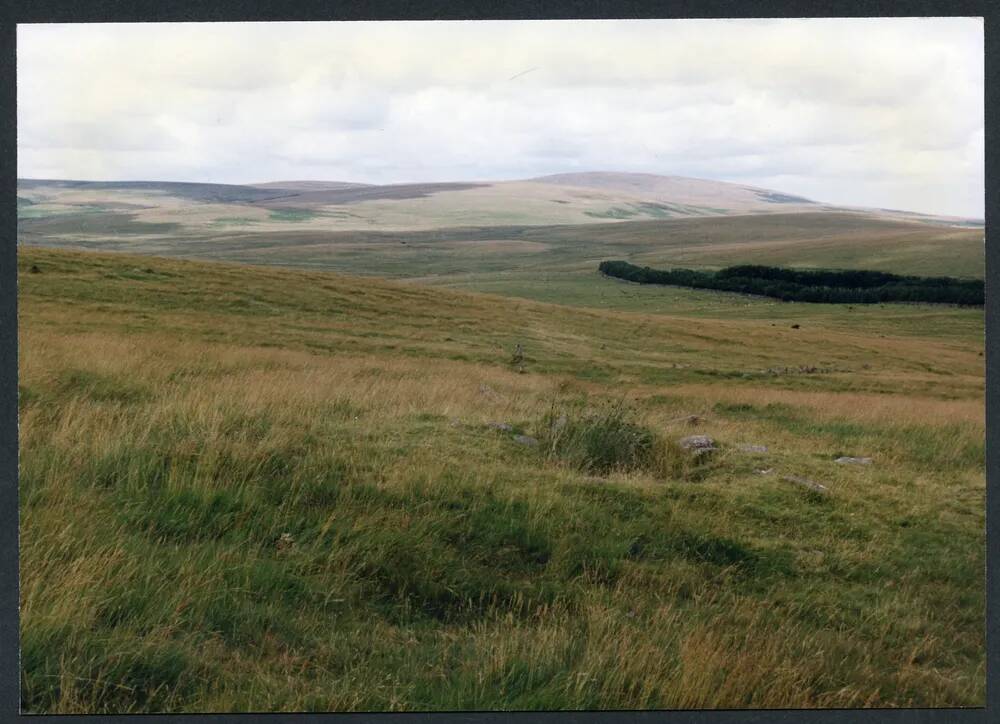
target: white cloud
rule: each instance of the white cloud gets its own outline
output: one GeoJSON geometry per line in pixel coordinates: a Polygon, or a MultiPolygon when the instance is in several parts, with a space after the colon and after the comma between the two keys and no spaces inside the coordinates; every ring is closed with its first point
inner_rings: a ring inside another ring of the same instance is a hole
{"type": "Polygon", "coordinates": [[[832,202],[979,216],[983,215],[983,22],[966,18],[909,19],[880,18],[828,20],[743,20],[292,23],[45,25],[18,26],[19,176],[79,178],[193,180],[249,182],[292,177],[379,182],[516,178],[568,170],[601,169],[692,175],[763,185],[832,202]]]}

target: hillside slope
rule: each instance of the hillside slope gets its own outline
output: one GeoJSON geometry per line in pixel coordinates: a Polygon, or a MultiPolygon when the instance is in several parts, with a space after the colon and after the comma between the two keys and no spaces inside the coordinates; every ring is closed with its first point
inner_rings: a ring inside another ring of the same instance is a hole
{"type": "Polygon", "coordinates": [[[844,309],[793,329],[778,316],[750,319],[736,302],[703,318],[588,310],[341,275],[136,256],[22,248],[18,257],[20,345],[21,699],[27,712],[72,712],[730,708],[755,707],[974,706],[984,703],[984,524],[982,316],[961,310],[906,307],[856,323],[844,309]],[[692,432],[711,435],[720,450],[698,465],[671,445],[692,432]],[[620,453],[645,435],[664,442],[664,456],[640,467],[620,453]],[[551,436],[561,414],[578,437],[582,459],[551,436]],[[785,477],[818,480],[830,494],[816,497],[785,477]],[[871,466],[837,465],[841,455],[870,456],[871,466]],[[510,359],[516,344],[523,345],[522,372],[510,359]],[[516,434],[538,437],[543,444],[523,445],[516,434]]]}
{"type": "Polygon", "coordinates": [[[639,173],[603,172],[586,172],[557,174],[539,177],[530,181],[561,186],[588,188],[628,193],[654,200],[666,200],[678,203],[718,208],[733,212],[772,210],[775,204],[785,205],[784,210],[821,207],[814,201],[798,196],[767,189],[717,181],[677,176],[667,176],[639,173]]]}
{"type": "MultiPolygon", "coordinates": [[[[729,215],[828,211],[839,209],[784,192],[700,179],[619,173],[574,173],[517,181],[458,183],[418,183],[377,185],[314,181],[271,182],[244,186],[188,183],[19,180],[18,195],[31,205],[22,216],[28,220],[81,211],[94,214],[123,215],[140,224],[175,224],[186,231],[223,227],[251,227],[270,231],[405,230],[476,226],[606,223],[627,220],[697,218],[729,215]]],[[[870,215],[944,224],[954,221],[869,209],[870,215]]]]}
{"type": "Polygon", "coordinates": [[[18,230],[21,245],[69,247],[224,260],[405,278],[503,293],[505,282],[533,279],[527,292],[558,301],[551,293],[567,284],[595,284],[595,268],[602,260],[623,258],[637,264],[658,267],[685,266],[715,268],[748,262],[781,266],[861,268],[908,274],[983,278],[985,249],[982,230],[914,223],[843,212],[792,213],[634,221],[603,224],[474,226],[424,230],[388,231],[373,228],[349,231],[318,228],[315,222],[293,220],[302,211],[271,211],[286,220],[261,222],[200,223],[195,211],[215,208],[207,205],[176,208],[176,222],[141,222],[126,213],[87,210],[35,217],[34,204],[26,207],[18,230]]]}

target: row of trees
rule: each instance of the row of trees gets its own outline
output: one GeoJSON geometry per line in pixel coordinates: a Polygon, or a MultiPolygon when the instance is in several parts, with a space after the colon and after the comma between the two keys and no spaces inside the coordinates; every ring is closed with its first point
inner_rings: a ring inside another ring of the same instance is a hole
{"type": "Polygon", "coordinates": [[[705,272],[686,269],[661,270],[637,266],[624,261],[604,261],[598,267],[605,275],[645,284],[672,285],[760,295],[791,301],[842,303],[919,302],[980,305],[984,303],[984,281],[939,277],[902,276],[883,272],[860,270],[831,270],[803,271],[755,265],[734,266],[715,272],[705,272]]]}

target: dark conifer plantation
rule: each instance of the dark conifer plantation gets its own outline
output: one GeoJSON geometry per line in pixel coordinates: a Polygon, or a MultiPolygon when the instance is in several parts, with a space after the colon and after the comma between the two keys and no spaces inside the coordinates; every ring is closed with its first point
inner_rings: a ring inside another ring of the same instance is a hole
{"type": "Polygon", "coordinates": [[[755,265],[730,266],[717,272],[705,272],[686,269],[661,270],[637,266],[624,261],[603,261],[598,268],[605,275],[643,284],[672,285],[767,296],[789,301],[860,304],[891,302],[913,302],[979,305],[984,304],[984,284],[983,280],[934,277],[902,276],[884,272],[864,270],[797,270],[755,265]]]}

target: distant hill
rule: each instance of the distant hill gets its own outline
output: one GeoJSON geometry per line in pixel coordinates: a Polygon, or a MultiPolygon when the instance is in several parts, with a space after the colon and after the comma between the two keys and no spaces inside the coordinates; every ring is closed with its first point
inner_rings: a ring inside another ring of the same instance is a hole
{"type": "MultiPolygon", "coordinates": [[[[254,222],[295,220],[298,230],[306,226],[340,231],[351,229],[413,230],[470,226],[578,224],[776,213],[857,212],[907,221],[979,227],[982,220],[932,216],[909,211],[834,206],[785,191],[712,180],[642,173],[592,172],[558,174],[516,181],[494,181],[376,184],[310,180],[269,181],[247,185],[156,181],[83,181],[52,179],[19,179],[18,188],[24,207],[35,205],[30,218],[43,217],[48,204],[52,213],[70,212],[75,204],[110,208],[125,205],[160,209],[163,213],[142,211],[140,221],[174,221],[166,217],[180,214],[178,200],[200,204],[238,204],[241,209],[217,209],[215,220],[238,218],[254,222]]],[[[205,211],[188,209],[176,223],[187,225],[214,220],[205,211]]]]}
{"type": "Polygon", "coordinates": [[[248,186],[265,189],[278,189],[302,192],[307,191],[340,190],[358,188],[370,187],[371,184],[348,182],[304,180],[305,181],[275,181],[260,183],[248,184],[248,186]]]}
{"type": "MultiPolygon", "coordinates": [[[[295,193],[291,193],[265,205],[269,207],[302,208],[313,209],[332,206],[352,205],[367,201],[414,199],[485,186],[489,184],[463,183],[425,183],[418,184],[365,185],[357,184],[345,184],[338,188],[333,187],[308,189],[304,187],[295,193]]],[[[291,191],[295,190],[286,186],[268,186],[272,191],[281,188],[291,191]]]]}
{"type": "Polygon", "coordinates": [[[838,207],[788,192],[712,180],[638,173],[588,172],[559,174],[524,180],[500,181],[375,184],[314,180],[269,181],[247,185],[147,181],[100,181],[23,179],[18,182],[24,220],[71,214],[86,206],[89,212],[129,209],[138,223],[177,224],[183,227],[268,225],[273,229],[344,231],[353,230],[411,231],[444,228],[523,225],[537,226],[714,217],[751,214],[849,212],[913,222],[976,227],[982,221],[928,216],[912,212],[838,207]]]}
{"type": "Polygon", "coordinates": [[[590,188],[635,195],[651,199],[723,209],[729,211],[769,210],[772,205],[780,204],[786,212],[790,205],[799,206],[808,205],[812,211],[818,207],[816,202],[803,197],[761,188],[718,181],[676,176],[665,176],[641,173],[599,172],[583,172],[551,175],[530,179],[534,182],[572,187],[590,188]]]}
{"type": "Polygon", "coordinates": [[[93,181],[38,179],[17,179],[18,190],[40,202],[53,201],[58,202],[61,197],[72,199],[75,193],[89,194],[102,193],[111,202],[120,194],[138,194],[146,192],[200,202],[254,202],[275,197],[281,194],[273,190],[244,185],[186,182],[146,181],[93,181]]]}

